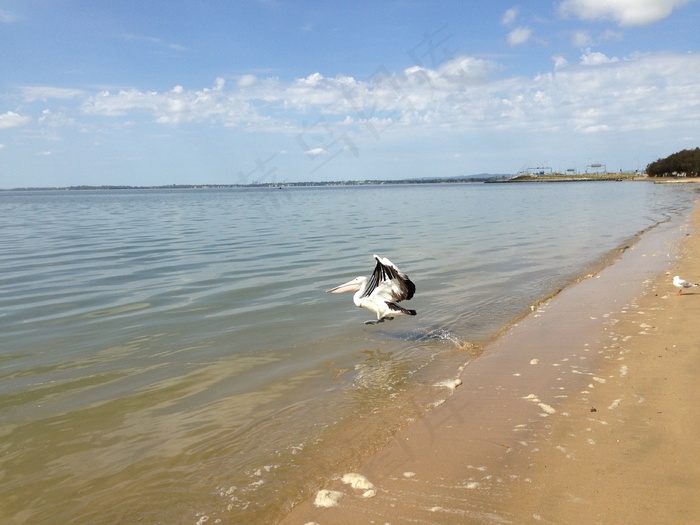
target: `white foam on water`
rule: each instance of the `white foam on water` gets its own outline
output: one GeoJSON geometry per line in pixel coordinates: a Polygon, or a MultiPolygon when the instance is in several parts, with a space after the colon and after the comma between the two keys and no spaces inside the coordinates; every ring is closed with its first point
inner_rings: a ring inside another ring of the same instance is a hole
{"type": "Polygon", "coordinates": [[[615,399],[608,407],[609,411],[610,410],[616,409],[619,405],[621,403],[622,399],[615,399]]]}
{"type": "Polygon", "coordinates": [[[405,472],[404,471],[403,476],[407,478],[411,478],[415,476],[417,474],[414,472],[405,472]]]}
{"type": "Polygon", "coordinates": [[[447,388],[453,390],[462,384],[462,381],[459,379],[454,379],[450,380],[444,380],[437,383],[432,386],[438,387],[442,387],[447,388]]]}
{"type": "Polygon", "coordinates": [[[574,459],[574,458],[573,454],[569,453],[565,446],[558,445],[554,448],[565,454],[566,458],[569,459],[574,459]]]}
{"type": "Polygon", "coordinates": [[[539,363],[539,359],[535,358],[533,359],[531,359],[530,362],[531,365],[537,365],[539,363]]]}
{"type": "Polygon", "coordinates": [[[628,366],[626,365],[622,365],[620,368],[620,376],[626,376],[629,370],[628,366]]]}
{"type": "Polygon", "coordinates": [[[552,414],[556,413],[556,409],[549,405],[541,401],[537,395],[533,394],[528,394],[530,395],[520,398],[526,400],[531,401],[539,406],[543,411],[540,415],[540,417],[546,417],[552,414]]]}
{"type": "Polygon", "coordinates": [[[317,494],[314,501],[314,505],[318,507],[322,507],[326,508],[335,507],[339,505],[339,501],[343,495],[341,492],[329,490],[320,490],[317,494]]]}
{"type": "Polygon", "coordinates": [[[357,473],[349,473],[344,475],[341,479],[342,482],[349,485],[354,489],[365,490],[361,497],[368,498],[376,496],[376,490],[374,484],[369,481],[365,476],[357,473]]]}
{"type": "Polygon", "coordinates": [[[556,413],[556,409],[544,403],[540,402],[538,405],[544,412],[548,414],[552,414],[556,413]]]}

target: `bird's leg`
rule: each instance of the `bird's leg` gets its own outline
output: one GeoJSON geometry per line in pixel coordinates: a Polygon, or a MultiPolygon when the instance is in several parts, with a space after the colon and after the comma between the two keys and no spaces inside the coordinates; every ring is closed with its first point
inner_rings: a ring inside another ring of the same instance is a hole
{"type": "Polygon", "coordinates": [[[384,319],[381,319],[377,320],[369,320],[364,322],[364,324],[370,325],[374,325],[379,323],[384,321],[382,320],[384,319]]]}
{"type": "Polygon", "coordinates": [[[677,292],[677,296],[683,295],[682,294],[682,289],[679,289],[678,294],[677,292]]]}

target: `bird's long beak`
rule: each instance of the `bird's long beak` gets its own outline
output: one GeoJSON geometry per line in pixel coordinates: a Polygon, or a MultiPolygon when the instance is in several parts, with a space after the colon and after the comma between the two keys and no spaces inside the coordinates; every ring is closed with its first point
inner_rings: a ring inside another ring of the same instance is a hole
{"type": "Polygon", "coordinates": [[[353,291],[357,291],[359,288],[359,284],[354,280],[348,282],[326,291],[328,293],[343,293],[353,291]]]}

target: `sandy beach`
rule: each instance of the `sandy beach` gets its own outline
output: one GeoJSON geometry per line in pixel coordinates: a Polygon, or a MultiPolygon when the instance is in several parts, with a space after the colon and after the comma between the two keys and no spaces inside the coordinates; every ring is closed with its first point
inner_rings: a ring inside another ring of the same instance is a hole
{"type": "Polygon", "coordinates": [[[700,236],[700,211],[696,209],[690,223],[675,227],[663,234],[648,233],[623,252],[618,262],[562,291],[485,347],[483,354],[463,368],[450,398],[419,421],[399,432],[386,447],[336,478],[293,509],[281,524],[330,524],[585,523],[700,523],[700,444],[699,389],[695,386],[700,373],[700,288],[689,288],[680,297],[670,282],[676,273],[689,280],[700,280],[700,236]]]}

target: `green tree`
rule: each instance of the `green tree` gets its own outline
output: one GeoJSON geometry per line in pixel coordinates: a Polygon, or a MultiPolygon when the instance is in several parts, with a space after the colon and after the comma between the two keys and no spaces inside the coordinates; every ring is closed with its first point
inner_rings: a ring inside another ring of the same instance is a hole
{"type": "Polygon", "coordinates": [[[658,177],[684,173],[687,177],[696,177],[700,176],[700,147],[689,150],[685,150],[672,154],[665,158],[656,160],[648,165],[646,171],[649,176],[658,177]]]}

